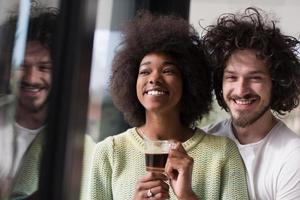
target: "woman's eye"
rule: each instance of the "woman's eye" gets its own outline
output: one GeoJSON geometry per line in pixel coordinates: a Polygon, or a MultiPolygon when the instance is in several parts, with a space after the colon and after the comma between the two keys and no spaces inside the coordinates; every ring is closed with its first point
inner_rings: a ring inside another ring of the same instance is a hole
{"type": "Polygon", "coordinates": [[[163,73],[168,74],[176,74],[177,72],[177,70],[173,68],[165,68],[163,71],[163,73]]]}
{"type": "Polygon", "coordinates": [[[175,72],[172,70],[164,70],[163,73],[170,73],[170,74],[175,72]]]}
{"type": "Polygon", "coordinates": [[[139,75],[145,75],[149,74],[149,72],[145,70],[141,70],[143,71],[139,71],[139,75]]]}

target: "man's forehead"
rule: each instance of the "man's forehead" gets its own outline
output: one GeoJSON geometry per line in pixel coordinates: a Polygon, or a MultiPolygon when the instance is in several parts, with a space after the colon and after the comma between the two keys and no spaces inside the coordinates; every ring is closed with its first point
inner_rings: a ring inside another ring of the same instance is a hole
{"type": "Polygon", "coordinates": [[[42,42],[36,41],[29,41],[28,43],[27,41],[26,47],[26,51],[33,51],[44,50],[49,51],[49,48],[48,48],[41,43],[42,42]]]}
{"type": "Polygon", "coordinates": [[[28,59],[33,60],[42,60],[47,61],[45,60],[50,60],[50,53],[49,49],[42,45],[40,42],[36,41],[31,41],[27,43],[26,48],[24,60],[27,61],[28,59]]]}
{"type": "Polygon", "coordinates": [[[263,72],[265,73],[269,71],[267,65],[266,61],[257,56],[256,52],[253,50],[246,49],[248,50],[239,50],[234,52],[229,58],[226,63],[225,67],[224,72],[230,72],[237,71],[235,72],[247,71],[251,73],[259,72],[263,72]]]}

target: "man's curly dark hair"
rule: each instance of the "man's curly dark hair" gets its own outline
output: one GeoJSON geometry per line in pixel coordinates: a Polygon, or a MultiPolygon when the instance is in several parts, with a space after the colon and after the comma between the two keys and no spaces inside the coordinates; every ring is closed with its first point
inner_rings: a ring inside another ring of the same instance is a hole
{"type": "Polygon", "coordinates": [[[228,107],[224,101],[222,91],[223,72],[227,61],[235,50],[251,49],[256,51],[258,58],[265,60],[269,69],[272,81],[272,94],[270,108],[280,115],[284,115],[299,105],[300,83],[300,66],[298,54],[299,42],[296,38],[282,34],[279,28],[275,26],[275,21],[267,19],[267,15],[263,16],[257,8],[249,7],[241,14],[224,14],[219,17],[216,24],[206,27],[206,33],[203,37],[203,42],[206,49],[207,56],[210,60],[211,65],[214,66],[213,81],[213,85],[216,97],[220,106],[228,112],[228,107]]]}
{"type": "MultiPolygon", "coordinates": [[[[37,1],[32,1],[31,3],[27,34],[27,42],[32,41],[37,41],[41,43],[44,47],[48,48],[52,48],[53,43],[58,21],[59,11],[57,8],[51,7],[44,7],[37,1]]],[[[17,14],[12,14],[9,18],[1,27],[2,32],[12,40],[15,36],[16,26],[17,28],[17,22],[19,15],[17,14]]]]}
{"type": "Polygon", "coordinates": [[[138,13],[135,19],[128,23],[124,28],[122,40],[114,58],[112,68],[112,73],[110,81],[110,90],[113,101],[119,110],[123,112],[125,118],[131,126],[139,126],[145,123],[145,110],[137,98],[136,89],[136,84],[140,63],[145,56],[150,53],[163,53],[174,58],[182,75],[183,87],[183,93],[181,99],[180,119],[183,124],[188,126],[195,122],[195,120],[199,119],[210,110],[212,99],[212,85],[211,70],[206,61],[201,42],[195,30],[188,22],[181,18],[170,15],[154,15],[147,11],[143,11],[138,13]]]}
{"type": "MultiPolygon", "coordinates": [[[[27,34],[27,42],[33,41],[37,41],[46,48],[49,49],[51,54],[53,54],[53,46],[57,24],[58,21],[59,11],[57,8],[48,7],[44,7],[37,1],[32,1],[31,4],[29,20],[27,34]]],[[[0,67],[0,93],[10,94],[11,92],[9,81],[10,77],[9,75],[11,70],[12,56],[16,33],[17,23],[19,15],[15,10],[9,17],[0,27],[0,52],[2,56],[0,58],[0,65],[3,67],[0,67]]]]}
{"type": "Polygon", "coordinates": [[[31,10],[31,14],[29,22],[27,37],[27,41],[36,41],[40,42],[43,46],[51,50],[53,49],[54,37],[57,28],[58,18],[59,12],[57,8],[48,7],[46,8],[32,8],[31,10]]]}

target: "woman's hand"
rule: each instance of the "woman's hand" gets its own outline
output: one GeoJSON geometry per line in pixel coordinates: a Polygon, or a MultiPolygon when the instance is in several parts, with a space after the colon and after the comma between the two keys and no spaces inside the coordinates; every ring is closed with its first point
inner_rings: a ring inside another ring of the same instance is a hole
{"type": "Polygon", "coordinates": [[[143,200],[147,199],[156,200],[164,200],[169,198],[169,186],[165,181],[169,180],[168,179],[164,174],[159,173],[149,172],[148,174],[140,179],[137,186],[134,197],[134,200],[143,200]]]}
{"type": "Polygon", "coordinates": [[[177,142],[173,143],[171,148],[169,154],[165,169],[166,173],[169,178],[170,184],[174,192],[178,199],[183,200],[187,200],[185,199],[191,200],[198,199],[194,192],[193,191],[191,185],[192,180],[193,162],[194,162],[192,157],[188,156],[188,155],[183,147],[180,142],[177,142]]]}

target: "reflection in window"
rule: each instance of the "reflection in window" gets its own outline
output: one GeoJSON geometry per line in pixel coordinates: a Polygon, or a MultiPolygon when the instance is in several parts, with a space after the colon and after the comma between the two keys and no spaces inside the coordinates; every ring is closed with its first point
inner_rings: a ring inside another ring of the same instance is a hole
{"type": "MultiPolygon", "coordinates": [[[[2,16],[1,35],[0,42],[1,40],[1,68],[1,96],[0,119],[1,139],[0,141],[2,149],[0,156],[0,193],[1,198],[7,197],[9,191],[18,166],[20,162],[20,158],[17,154],[18,149],[16,147],[17,139],[14,133],[14,118],[16,97],[17,79],[14,75],[13,70],[11,63],[13,51],[14,41],[15,38],[24,38],[24,34],[19,32],[19,35],[15,33],[17,26],[17,17],[10,18],[6,16],[2,16]]],[[[24,2],[20,6],[20,11],[24,13],[28,12],[28,2],[24,2]]],[[[22,19],[26,21],[26,17],[22,19]]]]}
{"type": "Polygon", "coordinates": [[[1,198],[5,199],[11,191],[12,198],[16,198],[28,196],[37,190],[38,187],[40,160],[44,135],[46,131],[46,120],[48,112],[48,102],[51,89],[52,79],[52,54],[53,38],[56,27],[56,22],[58,14],[58,10],[51,8],[45,8],[36,1],[31,2],[29,0],[20,2],[18,13],[12,15],[5,21],[1,27],[1,40],[0,50],[6,52],[1,55],[1,70],[5,72],[1,79],[1,86],[0,113],[1,145],[2,149],[0,159],[0,184],[1,198]]]}

